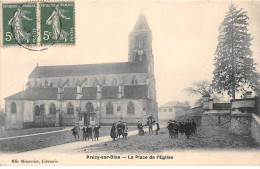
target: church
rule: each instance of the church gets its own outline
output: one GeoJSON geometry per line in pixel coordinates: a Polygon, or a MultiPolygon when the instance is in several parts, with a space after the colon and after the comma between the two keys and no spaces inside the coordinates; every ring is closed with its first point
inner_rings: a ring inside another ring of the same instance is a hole
{"type": "Polygon", "coordinates": [[[77,124],[82,125],[93,124],[110,125],[119,121],[127,122],[130,125],[136,125],[138,121],[145,123],[147,118],[152,115],[155,120],[158,120],[158,105],[156,99],[156,91],[154,71],[154,57],[152,51],[152,34],[144,14],[141,13],[132,31],[129,35],[129,43],[128,62],[93,64],[72,65],[52,66],[36,66],[29,76],[26,90],[17,93],[5,98],[6,124],[6,128],[17,129],[35,127],[69,126],[77,124]]]}

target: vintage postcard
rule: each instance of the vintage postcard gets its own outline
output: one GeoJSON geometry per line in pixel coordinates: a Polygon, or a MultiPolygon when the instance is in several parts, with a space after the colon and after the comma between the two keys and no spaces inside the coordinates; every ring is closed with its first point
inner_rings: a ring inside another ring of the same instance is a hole
{"type": "Polygon", "coordinates": [[[191,1],[165,0],[136,1],[130,0],[125,1],[73,0],[5,0],[0,2],[0,147],[0,165],[7,166],[122,166],[168,166],[207,165],[260,166],[260,161],[260,33],[260,1],[233,0],[191,1]]]}

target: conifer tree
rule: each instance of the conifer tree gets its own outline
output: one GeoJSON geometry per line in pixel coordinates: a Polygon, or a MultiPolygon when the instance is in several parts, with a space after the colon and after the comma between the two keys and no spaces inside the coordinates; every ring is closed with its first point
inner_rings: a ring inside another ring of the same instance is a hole
{"type": "Polygon", "coordinates": [[[250,48],[252,38],[250,33],[248,33],[248,23],[249,17],[247,16],[247,12],[243,9],[238,9],[232,3],[223,21],[219,27],[219,32],[217,49],[216,49],[214,62],[215,68],[213,74],[212,87],[219,93],[223,93],[225,90],[234,100],[236,97],[236,92],[240,91],[244,92],[246,87],[250,88],[254,91],[257,91],[259,86],[259,81],[255,63],[252,57],[252,52],[250,48]]]}

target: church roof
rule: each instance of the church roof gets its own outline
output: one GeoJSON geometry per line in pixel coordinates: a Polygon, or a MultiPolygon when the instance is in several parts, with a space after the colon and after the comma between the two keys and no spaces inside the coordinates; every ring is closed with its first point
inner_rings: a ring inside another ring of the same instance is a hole
{"type": "Polygon", "coordinates": [[[11,100],[55,100],[57,99],[57,95],[58,89],[56,88],[31,88],[31,89],[24,91],[19,92],[4,99],[11,100]]]}
{"type": "Polygon", "coordinates": [[[147,30],[150,31],[150,29],[148,23],[144,14],[142,12],[139,16],[137,21],[132,32],[147,31],[147,30]]]}
{"type": "MultiPolygon", "coordinates": [[[[30,88],[25,91],[19,92],[4,99],[9,100],[57,100],[57,95],[58,89],[56,88],[30,88]]],[[[147,96],[148,87],[145,85],[126,85],[128,86],[124,86],[124,97],[122,98],[126,98],[137,99],[146,98],[147,96]]],[[[118,86],[103,86],[102,91],[102,99],[115,99],[117,98],[118,90],[118,86]]],[[[97,88],[95,87],[83,87],[82,90],[82,96],[81,100],[96,100],[96,94],[97,88]]],[[[76,100],[76,95],[77,91],[76,87],[66,87],[62,95],[62,100],[76,100]]]]}
{"type": "Polygon", "coordinates": [[[120,62],[116,63],[111,63],[93,64],[75,65],[71,65],[51,66],[36,66],[29,76],[29,78],[35,78],[52,77],[56,77],[77,76],[91,75],[110,74],[114,74],[135,73],[147,73],[147,63],[143,62],[120,62]]]}

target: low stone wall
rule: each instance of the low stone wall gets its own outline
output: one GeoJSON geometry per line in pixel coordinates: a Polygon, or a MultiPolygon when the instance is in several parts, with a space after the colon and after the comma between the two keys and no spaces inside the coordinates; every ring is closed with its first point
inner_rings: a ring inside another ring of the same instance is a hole
{"type": "Polygon", "coordinates": [[[255,140],[259,145],[260,143],[260,117],[256,116],[258,115],[252,114],[251,130],[251,135],[255,140]]]}
{"type": "Polygon", "coordinates": [[[229,126],[230,124],[230,113],[225,113],[227,114],[221,113],[223,114],[203,114],[202,117],[202,122],[201,122],[203,126],[229,126]]]}
{"type": "Polygon", "coordinates": [[[238,113],[234,114],[231,114],[230,119],[231,123],[230,121],[230,128],[229,126],[230,133],[241,135],[249,135],[250,133],[251,123],[252,117],[251,119],[251,114],[243,113],[238,113]]]}

